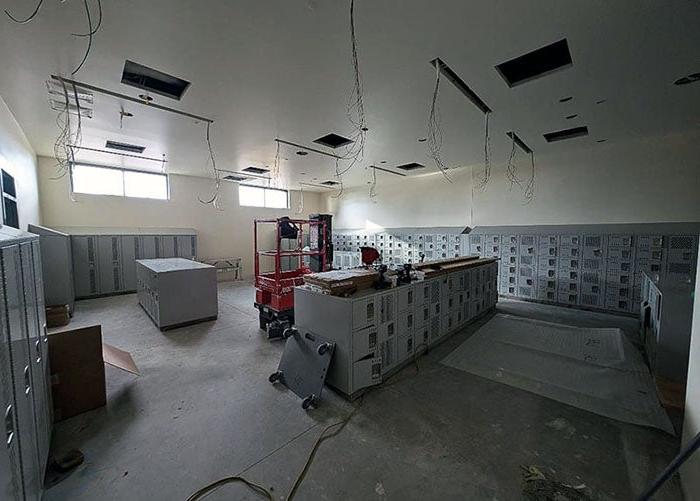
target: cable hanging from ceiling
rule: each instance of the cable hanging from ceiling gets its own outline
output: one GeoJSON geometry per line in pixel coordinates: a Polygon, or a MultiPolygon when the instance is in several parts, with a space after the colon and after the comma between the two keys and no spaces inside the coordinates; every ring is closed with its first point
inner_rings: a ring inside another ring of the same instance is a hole
{"type": "Polygon", "coordinates": [[[295,211],[297,215],[299,215],[303,213],[304,209],[304,183],[299,183],[299,196],[300,196],[296,211],[295,211]]]}
{"type": "Polygon", "coordinates": [[[515,136],[513,133],[511,136],[511,148],[507,162],[506,167],[506,177],[510,184],[509,186],[509,190],[512,190],[514,185],[519,186],[522,190],[522,183],[517,174],[517,168],[515,163],[516,151],[516,145],[515,136]]]}
{"type": "Polygon", "coordinates": [[[491,112],[485,112],[484,146],[484,169],[482,174],[475,187],[476,190],[484,191],[491,179],[491,156],[490,133],[490,129],[489,120],[491,112]]]}
{"type": "Polygon", "coordinates": [[[347,145],[344,152],[339,158],[349,161],[346,167],[336,169],[336,176],[339,177],[351,170],[354,166],[364,158],[364,152],[366,141],[366,136],[368,129],[365,115],[363,85],[359,62],[358,46],[355,23],[355,0],[350,0],[350,28],[351,50],[351,62],[353,73],[353,81],[351,90],[346,105],[346,116],[352,127],[353,131],[349,138],[352,142],[347,145]]]}
{"type": "Polygon", "coordinates": [[[342,174],[340,171],[339,162],[339,158],[335,158],[335,175],[338,180],[338,182],[340,186],[339,190],[337,194],[331,196],[331,198],[337,199],[341,197],[343,197],[342,196],[344,192],[344,186],[342,178],[342,174]]]}
{"type": "Polygon", "coordinates": [[[199,202],[203,204],[209,204],[221,211],[224,209],[220,206],[220,191],[222,178],[221,177],[221,172],[217,167],[210,136],[211,122],[207,122],[206,131],[206,139],[209,155],[207,163],[211,163],[214,176],[214,191],[212,196],[208,199],[203,199],[198,197],[199,202]]]}
{"type": "Polygon", "coordinates": [[[370,200],[374,203],[377,203],[376,196],[377,198],[376,190],[377,182],[377,178],[376,169],[374,166],[370,166],[370,168],[372,172],[372,179],[370,183],[369,190],[369,196],[370,200]]]}
{"type": "Polygon", "coordinates": [[[511,190],[515,184],[523,191],[523,205],[528,205],[534,200],[535,192],[535,166],[534,153],[517,135],[514,131],[506,133],[511,139],[511,148],[508,160],[506,166],[506,178],[510,183],[509,190],[511,190]],[[518,176],[517,167],[515,160],[516,156],[516,145],[520,147],[529,157],[530,161],[530,173],[529,178],[525,181],[518,176]]]}
{"type": "MultiPolygon", "coordinates": [[[[88,27],[87,33],[71,33],[72,36],[79,37],[88,37],[87,45],[80,63],[72,70],[71,75],[76,75],[83,67],[87,60],[93,45],[93,36],[99,31],[102,26],[103,14],[101,0],[96,0],[98,8],[98,22],[93,27],[92,15],[88,0],[83,0],[84,9],[88,27]]],[[[4,11],[7,17],[12,21],[18,24],[28,24],[36,18],[45,0],[39,0],[36,5],[34,11],[27,17],[23,19],[19,19],[8,10],[4,11]]]]}
{"type": "Polygon", "coordinates": [[[432,97],[428,125],[427,144],[429,152],[428,155],[434,162],[447,181],[453,182],[447,173],[447,169],[441,157],[441,150],[443,142],[443,135],[440,122],[440,117],[438,101],[441,77],[440,66],[436,64],[436,77],[432,97]]]}
{"type": "Polygon", "coordinates": [[[54,156],[56,159],[56,175],[50,179],[54,180],[61,179],[69,173],[72,165],[75,161],[75,156],[76,150],[79,150],[82,144],[82,113],[77,89],[74,83],[70,92],[65,82],[61,81],[64,99],[64,108],[57,113],[56,122],[60,132],[54,144],[54,156]],[[72,133],[72,128],[70,106],[70,93],[71,91],[75,100],[77,122],[75,125],[75,134],[72,133]]]}
{"type": "Polygon", "coordinates": [[[531,151],[530,154],[531,167],[531,171],[530,178],[527,183],[524,190],[524,204],[527,205],[531,203],[534,199],[535,193],[535,165],[534,152],[531,151]]]}

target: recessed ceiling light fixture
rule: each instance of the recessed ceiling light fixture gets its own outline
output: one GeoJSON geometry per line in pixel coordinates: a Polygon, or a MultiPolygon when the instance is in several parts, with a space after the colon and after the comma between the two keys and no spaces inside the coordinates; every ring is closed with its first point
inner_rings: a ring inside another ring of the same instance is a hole
{"type": "Polygon", "coordinates": [[[685,85],[699,81],[700,81],[700,73],[694,73],[687,76],[678,79],[673,83],[676,85],[685,85]]]}
{"type": "Polygon", "coordinates": [[[564,103],[572,100],[573,98],[572,96],[569,96],[561,98],[559,100],[560,103],[564,103]]]}
{"type": "Polygon", "coordinates": [[[303,150],[300,150],[295,153],[300,156],[304,156],[308,155],[308,152],[307,152],[303,150]]]}
{"type": "Polygon", "coordinates": [[[420,138],[419,137],[418,142],[421,142],[422,143],[427,141],[427,138],[420,138]]]}
{"type": "Polygon", "coordinates": [[[422,164],[415,162],[411,162],[409,163],[396,166],[396,168],[401,169],[407,171],[411,171],[424,168],[426,167],[422,164]]]}
{"type": "Polygon", "coordinates": [[[573,115],[569,115],[565,117],[568,120],[573,119],[579,116],[576,114],[571,114],[573,115]]]}
{"type": "Polygon", "coordinates": [[[571,67],[573,63],[566,38],[558,41],[497,65],[496,69],[506,82],[510,88],[551,74],[558,71],[571,67]]]}
{"type": "Polygon", "coordinates": [[[578,127],[567,129],[547,133],[543,135],[547,142],[553,142],[571,139],[588,135],[588,129],[585,125],[580,127],[578,127]]]}

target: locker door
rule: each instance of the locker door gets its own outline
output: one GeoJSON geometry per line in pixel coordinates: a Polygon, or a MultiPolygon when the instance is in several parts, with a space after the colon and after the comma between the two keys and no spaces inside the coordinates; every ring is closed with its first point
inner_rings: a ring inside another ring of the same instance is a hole
{"type": "Polygon", "coordinates": [[[99,293],[98,259],[98,251],[95,236],[71,236],[72,247],[75,294],[77,298],[81,298],[94,296],[99,293]]]}
{"type": "Polygon", "coordinates": [[[123,291],[123,282],[121,266],[122,257],[121,244],[121,237],[117,235],[97,236],[98,244],[99,274],[100,294],[108,294],[123,291]]]}
{"type": "Polygon", "coordinates": [[[140,259],[153,259],[157,257],[156,248],[156,236],[150,235],[146,235],[141,237],[142,247],[142,253],[140,259]]]}
{"type": "Polygon", "coordinates": [[[48,346],[46,316],[42,265],[40,241],[36,240],[32,243],[34,267],[35,287],[37,302],[37,316],[40,329],[39,334],[41,340],[42,352],[43,371],[45,384],[47,427],[48,444],[50,444],[51,431],[53,420],[53,408],[50,382],[50,373],[48,351],[48,346]]]}
{"type": "Polygon", "coordinates": [[[156,258],[171,258],[176,256],[176,243],[175,236],[169,235],[160,235],[155,237],[156,243],[156,258]]]}
{"type": "Polygon", "coordinates": [[[5,307],[4,288],[0,286],[0,322],[0,409],[4,433],[2,434],[4,445],[0,444],[0,499],[14,501],[19,501],[24,498],[20,464],[16,410],[14,403],[14,396],[11,367],[9,333],[4,322],[5,316],[5,307]]]}
{"type": "Polygon", "coordinates": [[[192,259],[196,259],[197,255],[197,239],[196,235],[191,235],[189,236],[190,244],[190,250],[192,258],[192,259]]]}
{"type": "Polygon", "coordinates": [[[133,235],[121,236],[121,244],[122,258],[121,262],[123,279],[123,290],[128,291],[134,291],[137,289],[136,282],[136,275],[135,260],[143,258],[142,254],[143,252],[142,245],[143,245],[141,237],[133,235]]]}
{"type": "Polygon", "coordinates": [[[194,259],[195,255],[192,235],[176,235],[177,257],[188,259],[194,259]]]}
{"type": "Polygon", "coordinates": [[[29,346],[32,393],[35,414],[34,418],[37,446],[37,453],[41,470],[43,470],[45,460],[48,456],[48,431],[46,397],[47,392],[46,387],[47,382],[45,378],[42,339],[37,309],[36,283],[34,273],[34,264],[32,242],[20,243],[20,253],[22,288],[24,295],[24,318],[29,346]]]}
{"type": "Polygon", "coordinates": [[[23,482],[26,499],[38,499],[40,494],[40,474],[38,464],[36,436],[34,426],[34,410],[31,379],[31,359],[24,321],[24,306],[22,294],[21,265],[18,245],[12,245],[1,249],[0,254],[2,262],[3,287],[5,291],[5,308],[3,321],[9,332],[11,365],[14,391],[16,425],[18,429],[17,441],[20,451],[23,482]]]}

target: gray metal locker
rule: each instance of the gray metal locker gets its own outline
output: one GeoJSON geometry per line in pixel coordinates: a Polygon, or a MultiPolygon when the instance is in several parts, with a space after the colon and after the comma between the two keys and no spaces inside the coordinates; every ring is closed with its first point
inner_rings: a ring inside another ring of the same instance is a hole
{"type": "Polygon", "coordinates": [[[46,278],[43,282],[43,290],[46,302],[49,306],[68,305],[72,314],[74,308],[75,294],[73,279],[73,263],[71,245],[71,238],[69,234],[34,225],[28,225],[29,231],[40,236],[38,245],[41,247],[42,273],[46,278]]]}
{"type": "Polygon", "coordinates": [[[42,477],[39,465],[34,416],[34,407],[31,371],[31,359],[24,318],[24,303],[22,295],[21,269],[19,245],[14,244],[1,249],[6,310],[3,319],[10,335],[10,354],[11,358],[18,434],[17,439],[19,445],[23,483],[26,499],[40,499],[42,477]]]}
{"type": "Polygon", "coordinates": [[[34,267],[34,273],[38,324],[39,328],[38,335],[40,342],[43,371],[45,379],[46,411],[47,419],[47,441],[50,445],[51,432],[53,420],[53,412],[52,397],[50,383],[50,369],[49,365],[47,329],[44,290],[44,281],[42,275],[43,265],[43,261],[41,252],[40,241],[34,240],[32,244],[34,267]]]}
{"type": "Polygon", "coordinates": [[[81,298],[94,296],[98,295],[100,290],[99,283],[98,254],[97,237],[92,235],[80,235],[71,237],[73,260],[73,267],[76,298],[81,298]]]}
{"type": "Polygon", "coordinates": [[[156,247],[156,254],[157,258],[169,258],[176,257],[177,252],[176,245],[176,239],[174,235],[159,235],[155,237],[156,247]]]}
{"type": "Polygon", "coordinates": [[[196,237],[192,235],[177,235],[176,237],[177,253],[178,251],[177,257],[181,257],[187,259],[194,259],[196,256],[196,237]]]}
{"type": "Polygon", "coordinates": [[[32,241],[20,243],[20,254],[22,289],[24,296],[24,320],[26,329],[30,362],[32,389],[31,395],[34,403],[34,420],[36,436],[37,455],[42,464],[42,458],[48,457],[49,444],[48,439],[49,429],[48,416],[46,379],[42,340],[39,333],[43,330],[39,322],[37,306],[37,298],[32,241]]]}
{"type": "Polygon", "coordinates": [[[123,291],[136,291],[137,288],[135,260],[144,258],[143,253],[143,241],[142,237],[135,235],[124,235],[120,237],[121,239],[121,247],[122,257],[121,266],[123,282],[123,291]]]}
{"type": "Polygon", "coordinates": [[[142,247],[142,255],[140,259],[153,259],[157,257],[156,252],[156,235],[145,235],[141,237],[142,247]]]}
{"type": "Polygon", "coordinates": [[[110,294],[124,290],[121,265],[122,260],[121,241],[121,237],[117,235],[101,235],[97,237],[98,245],[99,277],[99,294],[110,294]]]}
{"type": "Polygon", "coordinates": [[[12,501],[19,501],[24,499],[24,492],[21,473],[21,462],[18,439],[19,432],[17,427],[18,423],[14,401],[14,395],[12,379],[10,345],[9,332],[6,328],[5,319],[5,307],[4,286],[0,286],[0,310],[2,314],[0,324],[0,408],[4,424],[6,449],[0,446],[0,499],[12,501]]]}

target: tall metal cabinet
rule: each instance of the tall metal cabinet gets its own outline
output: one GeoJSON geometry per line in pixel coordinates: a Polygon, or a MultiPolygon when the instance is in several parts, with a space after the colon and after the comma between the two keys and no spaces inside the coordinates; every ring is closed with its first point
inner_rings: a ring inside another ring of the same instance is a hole
{"type": "Polygon", "coordinates": [[[0,374],[0,405],[3,413],[5,430],[5,446],[0,446],[0,492],[3,500],[39,500],[50,441],[52,419],[45,317],[40,244],[37,236],[4,226],[0,231],[0,374]]]}
{"type": "Polygon", "coordinates": [[[135,261],[141,259],[168,258],[179,257],[194,260],[197,256],[197,236],[195,230],[171,228],[160,229],[152,228],[108,228],[86,227],[65,227],[60,230],[70,234],[72,247],[72,264],[76,298],[85,298],[105,295],[135,292],[137,288],[135,261]]]}

